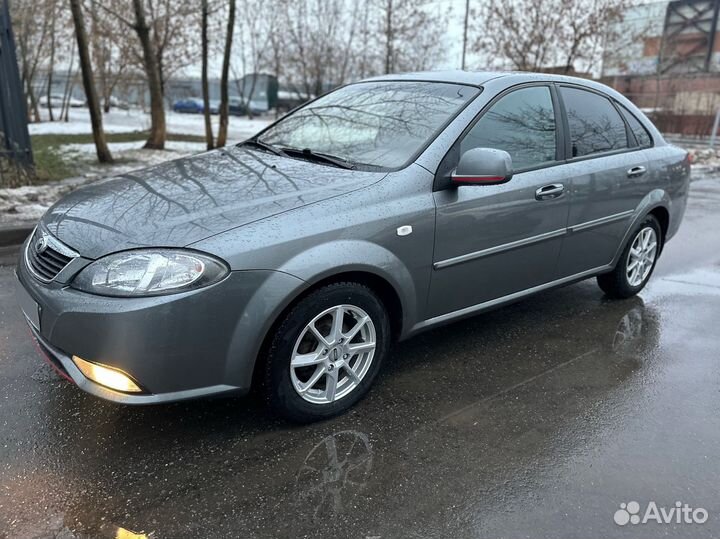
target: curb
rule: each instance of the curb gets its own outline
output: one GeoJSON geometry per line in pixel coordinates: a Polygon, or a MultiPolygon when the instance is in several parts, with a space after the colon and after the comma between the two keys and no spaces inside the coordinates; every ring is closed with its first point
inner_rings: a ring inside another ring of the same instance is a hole
{"type": "Polygon", "coordinates": [[[34,225],[26,224],[28,225],[22,225],[6,226],[0,227],[0,247],[17,246],[23,243],[24,241],[34,228],[34,225]]]}

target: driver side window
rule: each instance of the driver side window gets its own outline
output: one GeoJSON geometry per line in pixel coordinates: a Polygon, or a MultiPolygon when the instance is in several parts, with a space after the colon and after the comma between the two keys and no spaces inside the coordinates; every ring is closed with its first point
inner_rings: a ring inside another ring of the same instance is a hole
{"type": "Polygon", "coordinates": [[[556,129],[555,116],[550,89],[546,86],[534,86],[516,90],[504,96],[488,109],[461,141],[460,155],[464,154],[467,150],[480,147],[500,149],[509,153],[512,158],[514,171],[522,170],[542,165],[556,160],[556,129]]]}

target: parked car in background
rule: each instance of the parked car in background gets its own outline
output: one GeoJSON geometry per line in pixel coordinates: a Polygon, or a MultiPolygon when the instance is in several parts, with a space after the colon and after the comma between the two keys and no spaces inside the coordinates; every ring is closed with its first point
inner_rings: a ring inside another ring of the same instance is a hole
{"type": "Polygon", "coordinates": [[[235,116],[247,116],[247,108],[244,103],[242,99],[238,97],[230,97],[229,100],[229,114],[235,116]]]}
{"type": "MultiPolygon", "coordinates": [[[[39,101],[41,106],[47,108],[51,105],[53,109],[60,108],[63,106],[64,100],[64,96],[60,94],[50,94],[49,100],[47,95],[41,97],[39,101]]],[[[85,101],[71,97],[68,97],[67,102],[69,107],[78,108],[85,106],[85,101]]]]}
{"type": "Polygon", "coordinates": [[[83,389],[102,398],[126,404],[156,403],[247,390],[259,383],[273,408],[292,420],[309,421],[332,417],[357,403],[369,390],[394,341],[560,286],[593,277],[609,299],[635,296],[647,283],[666,242],[677,232],[685,211],[691,169],[687,152],[665,141],[653,124],[624,96],[602,84],[578,78],[529,73],[447,72],[391,75],[346,85],[301,107],[238,146],[205,153],[77,189],[52,206],[23,247],[18,266],[18,297],[32,332],[58,370],[83,389]]]}
{"type": "MultiPolygon", "coordinates": [[[[174,112],[187,113],[197,113],[199,114],[204,112],[204,103],[202,98],[186,98],[184,99],[176,100],[173,104],[172,109],[174,112]]],[[[210,106],[210,114],[219,114],[219,100],[210,100],[209,104],[210,106]]]]}
{"type": "Polygon", "coordinates": [[[128,103],[114,96],[110,96],[109,101],[109,103],[112,108],[116,108],[122,110],[128,110],[130,107],[128,103]]]}
{"type": "Polygon", "coordinates": [[[259,100],[251,100],[248,105],[241,97],[231,97],[229,100],[229,114],[236,116],[248,116],[248,109],[254,116],[258,116],[264,114],[268,111],[266,104],[259,100]]]}
{"type": "Polygon", "coordinates": [[[172,108],[173,112],[186,113],[202,113],[204,109],[203,103],[202,99],[192,98],[184,98],[186,99],[181,99],[174,102],[172,108]]]}
{"type": "Polygon", "coordinates": [[[305,103],[314,97],[313,96],[309,96],[296,92],[285,90],[279,90],[277,98],[277,103],[276,107],[279,113],[283,113],[287,112],[305,103]]]}

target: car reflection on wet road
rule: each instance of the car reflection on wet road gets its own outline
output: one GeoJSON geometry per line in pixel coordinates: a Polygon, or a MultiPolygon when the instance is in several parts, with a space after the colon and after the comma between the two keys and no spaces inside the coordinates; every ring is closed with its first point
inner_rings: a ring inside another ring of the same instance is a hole
{"type": "Polygon", "coordinates": [[[0,257],[0,479],[0,538],[158,537],[551,537],[720,536],[720,500],[717,495],[720,445],[720,334],[716,331],[720,303],[720,180],[695,181],[687,214],[678,236],[670,242],[646,291],[628,301],[606,301],[592,281],[549,292],[502,309],[427,333],[397,346],[369,397],[343,417],[301,428],[274,419],[255,398],[228,398],[140,408],[123,407],[92,398],[56,376],[38,357],[15,302],[12,278],[13,253],[0,257]],[[614,524],[613,513],[629,501],[671,507],[678,501],[708,510],[706,524],[614,524]]]}

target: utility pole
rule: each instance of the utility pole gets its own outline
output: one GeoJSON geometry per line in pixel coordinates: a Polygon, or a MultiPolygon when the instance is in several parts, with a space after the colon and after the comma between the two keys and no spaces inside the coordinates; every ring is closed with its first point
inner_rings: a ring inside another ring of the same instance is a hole
{"type": "Polygon", "coordinates": [[[462,54],[461,69],[464,70],[466,69],[466,60],[467,42],[468,30],[469,18],[470,0],[466,0],[465,15],[464,19],[463,40],[462,54]]]}

